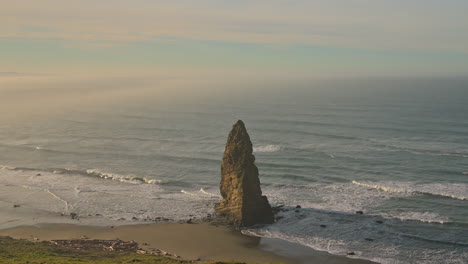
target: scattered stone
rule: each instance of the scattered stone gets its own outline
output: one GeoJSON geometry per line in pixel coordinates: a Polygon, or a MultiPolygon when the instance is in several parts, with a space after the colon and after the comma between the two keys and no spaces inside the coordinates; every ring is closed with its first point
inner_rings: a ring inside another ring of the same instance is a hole
{"type": "Polygon", "coordinates": [[[192,224],[193,223],[192,218],[189,219],[185,222],[188,224],[192,224]]]}
{"type": "Polygon", "coordinates": [[[221,171],[222,177],[220,187],[221,194],[223,199],[215,208],[218,215],[224,217],[228,223],[238,226],[251,226],[257,224],[269,224],[274,223],[273,212],[266,196],[263,196],[260,186],[259,174],[258,169],[255,164],[255,158],[251,141],[243,122],[240,119],[233,127],[228,137],[221,166],[221,171]]]}
{"type": "Polygon", "coordinates": [[[114,226],[110,226],[111,229],[115,227],[114,226]]]}
{"type": "Polygon", "coordinates": [[[327,226],[328,225],[323,225],[323,224],[319,226],[322,228],[326,228],[327,226]]]}
{"type": "Polygon", "coordinates": [[[135,217],[132,217],[133,222],[134,221],[138,220],[138,218],[134,216],[135,217]]]}
{"type": "Polygon", "coordinates": [[[161,250],[160,249],[160,253],[165,256],[171,256],[173,255],[168,252],[161,250]]]}
{"type": "Polygon", "coordinates": [[[15,204],[13,206],[14,208],[18,208],[22,206],[15,204]]]}
{"type": "Polygon", "coordinates": [[[78,214],[76,213],[70,213],[71,220],[72,219],[78,219],[78,214]]]}
{"type": "Polygon", "coordinates": [[[360,214],[361,215],[365,213],[362,211],[356,211],[356,214],[360,214]]]}
{"type": "Polygon", "coordinates": [[[347,252],[347,255],[356,255],[355,252],[349,251],[351,252],[347,252]]]}
{"type": "Polygon", "coordinates": [[[383,224],[383,221],[379,220],[376,220],[378,221],[374,221],[379,224],[383,224]]]}
{"type": "Polygon", "coordinates": [[[119,218],[118,221],[125,221],[127,219],[123,218],[119,218]]]}
{"type": "Polygon", "coordinates": [[[37,173],[36,176],[43,176],[39,173],[37,173]]]}
{"type": "Polygon", "coordinates": [[[365,238],[366,241],[374,241],[374,239],[370,238],[365,238]]]}
{"type": "Polygon", "coordinates": [[[298,205],[294,208],[298,209],[303,208],[299,205],[298,205]]]}
{"type": "Polygon", "coordinates": [[[80,237],[82,238],[80,239],[88,239],[88,237],[84,235],[80,237]]]}

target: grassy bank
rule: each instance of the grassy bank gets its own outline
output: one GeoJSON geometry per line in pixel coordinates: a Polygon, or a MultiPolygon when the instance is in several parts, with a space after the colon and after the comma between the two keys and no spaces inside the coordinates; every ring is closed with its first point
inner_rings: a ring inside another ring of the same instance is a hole
{"type": "MultiPolygon", "coordinates": [[[[190,261],[176,260],[165,257],[152,255],[144,255],[131,252],[122,252],[95,250],[80,250],[61,248],[56,247],[46,243],[38,242],[37,243],[24,240],[18,240],[6,237],[0,237],[0,263],[9,264],[98,264],[124,264],[128,263],[153,264],[175,264],[194,263],[190,261]]],[[[205,264],[243,264],[240,262],[198,262],[205,264]]]]}

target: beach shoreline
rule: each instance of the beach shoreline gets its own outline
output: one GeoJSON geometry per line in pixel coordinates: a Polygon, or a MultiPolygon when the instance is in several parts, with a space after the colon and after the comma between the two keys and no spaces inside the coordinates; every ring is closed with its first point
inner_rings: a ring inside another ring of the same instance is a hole
{"type": "Polygon", "coordinates": [[[0,230],[0,236],[7,236],[17,239],[25,239],[33,241],[67,240],[76,239],[97,239],[133,241],[137,242],[143,249],[148,251],[161,250],[180,257],[186,260],[217,261],[239,261],[253,263],[275,263],[298,264],[326,263],[341,264],[357,264],[374,263],[369,261],[333,255],[326,252],[316,251],[310,248],[277,239],[254,237],[242,234],[239,230],[227,226],[217,225],[205,222],[191,224],[183,223],[160,223],[112,226],[98,226],[67,224],[40,224],[25,226],[19,226],[0,230]]]}

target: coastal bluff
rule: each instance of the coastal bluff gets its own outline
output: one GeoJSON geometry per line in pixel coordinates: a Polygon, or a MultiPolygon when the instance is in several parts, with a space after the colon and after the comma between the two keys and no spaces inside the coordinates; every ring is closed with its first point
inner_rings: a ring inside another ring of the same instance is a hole
{"type": "Polygon", "coordinates": [[[259,224],[270,224],[274,222],[273,212],[266,196],[263,196],[260,186],[259,174],[258,169],[255,164],[255,156],[252,154],[253,150],[252,143],[243,122],[239,120],[234,125],[228,137],[223,157],[221,168],[221,176],[220,191],[223,199],[215,208],[217,215],[223,218],[230,224],[240,227],[244,227],[259,224]]]}

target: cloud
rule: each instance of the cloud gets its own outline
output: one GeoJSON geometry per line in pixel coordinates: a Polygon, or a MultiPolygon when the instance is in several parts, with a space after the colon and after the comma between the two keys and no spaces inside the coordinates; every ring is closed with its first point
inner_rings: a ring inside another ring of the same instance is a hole
{"type": "Polygon", "coordinates": [[[193,1],[183,0],[161,1],[134,0],[94,1],[89,0],[75,1],[53,0],[25,0],[4,2],[0,11],[0,37],[39,38],[55,38],[88,41],[119,42],[162,41],[154,36],[164,36],[189,39],[248,43],[317,45],[380,49],[414,49],[468,52],[468,36],[462,33],[468,28],[468,19],[462,11],[468,9],[468,4],[459,0],[448,1],[422,0],[405,1],[401,0],[384,1],[366,0],[350,0],[346,1],[330,0],[269,0],[233,1],[203,0],[193,1]]]}
{"type": "Polygon", "coordinates": [[[0,72],[0,77],[3,76],[17,76],[20,74],[16,72],[0,72]]]}

